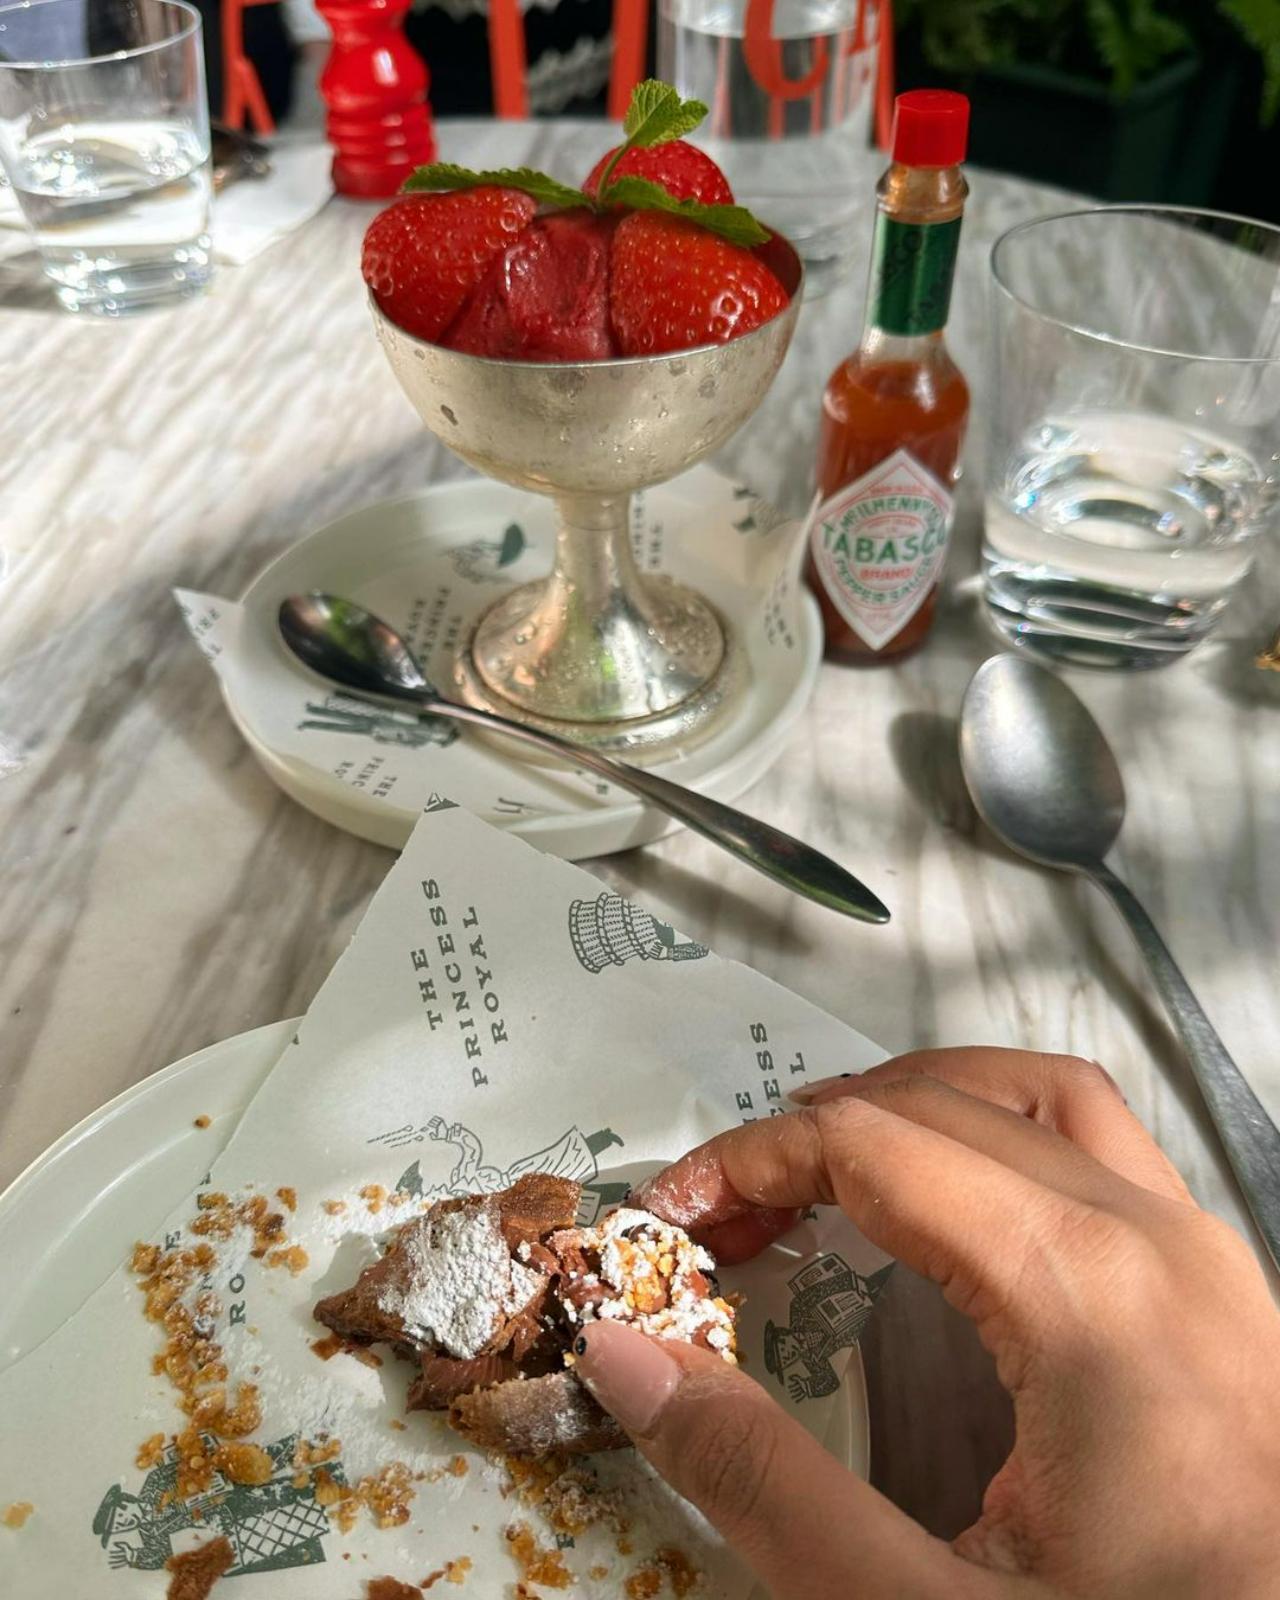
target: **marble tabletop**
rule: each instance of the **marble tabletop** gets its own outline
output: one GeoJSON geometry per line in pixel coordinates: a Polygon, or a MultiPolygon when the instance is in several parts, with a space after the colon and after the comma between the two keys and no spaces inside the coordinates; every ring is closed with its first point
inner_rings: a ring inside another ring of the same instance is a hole
{"type": "MultiPolygon", "coordinates": [[[[0,583],[0,1186],[85,1112],[149,1073],[212,1041],[304,1010],[387,870],[390,854],[311,817],[271,785],[235,730],[170,597],[173,584],[232,596],[291,541],[348,510],[466,472],[420,428],[371,336],[357,261],[370,207],[335,200],[313,221],[244,267],[223,269],[206,300],[121,325],[79,321],[51,310],[23,257],[0,264],[0,541],[9,569],[0,583]]],[[[957,771],[954,718],[970,671],[995,647],[980,621],[974,584],[983,439],[987,250],[1005,225],[1062,206],[1062,197],[1011,179],[973,173],[953,318],[952,345],[976,392],[946,604],[929,647],[904,665],[861,672],[825,667],[808,713],[743,805],[860,869],[893,907],[887,928],[858,926],[791,897],[687,833],[591,865],[606,881],[729,957],[747,962],[893,1049],[977,1041],[1074,1052],[1102,1060],[1204,1204],[1247,1229],[1247,1221],[1176,1044],[1113,911],[1086,885],[1038,870],[1000,850],[978,825],[957,771]]],[[[1280,675],[1257,672],[1251,658],[1280,618],[1273,549],[1218,640],[1166,673],[1072,679],[1113,740],[1129,789],[1129,816],[1115,860],[1147,900],[1222,1034],[1272,1114],[1280,1118],[1280,986],[1275,982],[1280,873],[1280,675]]],[[[866,1344],[876,1482],[935,1531],[952,1534],[969,1521],[1011,1435],[1009,1411],[977,1340],[928,1283],[898,1272],[866,1344]]],[[[806,502],[820,391],[829,367],[858,337],[862,268],[828,297],[806,306],[782,374],[756,417],[718,461],[790,510],[806,502]]],[[[442,154],[480,167],[527,161],[573,174],[589,163],[571,125],[443,125],[442,154]]],[[[865,260],[878,159],[869,153],[857,259],[865,260]]]]}

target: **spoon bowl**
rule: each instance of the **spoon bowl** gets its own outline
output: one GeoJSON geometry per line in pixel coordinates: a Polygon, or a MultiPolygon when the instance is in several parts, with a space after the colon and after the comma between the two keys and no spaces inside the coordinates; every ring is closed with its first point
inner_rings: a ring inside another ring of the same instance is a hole
{"type": "Polygon", "coordinates": [[[278,624],[285,645],[313,672],[363,697],[412,703],[427,714],[450,718],[498,733],[600,775],[674,817],[758,871],[796,893],[847,916],[870,923],[887,923],[890,914],[875,894],[834,861],[808,845],[720,801],[555,734],[440,695],[423,672],[408,644],[391,626],[355,602],[331,594],[313,593],[289,596],[279,605],[278,624]]]}
{"type": "Polygon", "coordinates": [[[1047,669],[1021,656],[999,655],[980,666],[965,695],[960,717],[960,757],[965,780],[978,812],[994,833],[1013,849],[1042,864],[1084,874],[1101,888],[1127,923],[1180,1038],[1208,1110],[1272,1260],[1280,1267],[1280,1133],[1221,1041],[1142,903],[1103,859],[1118,836],[1126,807],[1120,771],[1100,728],[1069,687],[1047,669]]]}
{"type": "Polygon", "coordinates": [[[1125,793],[1120,771],[1102,731],[1073,691],[1049,670],[1022,656],[997,655],[980,666],[965,695],[960,720],[960,757],[964,777],[976,808],[990,829],[1009,847],[1042,864],[1079,871],[1101,862],[1118,837],[1125,813],[1125,793]]]}

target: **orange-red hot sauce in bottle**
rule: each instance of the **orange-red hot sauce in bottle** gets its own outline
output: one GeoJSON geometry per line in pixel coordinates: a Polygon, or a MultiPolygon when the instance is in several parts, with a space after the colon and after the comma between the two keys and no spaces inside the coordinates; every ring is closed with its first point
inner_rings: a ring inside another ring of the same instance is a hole
{"type": "Polygon", "coordinates": [[[897,97],[891,165],[878,185],[878,209],[864,331],[858,349],[834,370],[824,391],[817,471],[820,505],[811,525],[807,577],[822,609],[827,659],[869,666],[898,658],[918,648],[930,630],[953,514],[953,495],[969,409],[969,388],[945,347],[944,335],[967,185],[959,168],[966,150],[969,108],[964,95],[923,89],[897,97]]]}

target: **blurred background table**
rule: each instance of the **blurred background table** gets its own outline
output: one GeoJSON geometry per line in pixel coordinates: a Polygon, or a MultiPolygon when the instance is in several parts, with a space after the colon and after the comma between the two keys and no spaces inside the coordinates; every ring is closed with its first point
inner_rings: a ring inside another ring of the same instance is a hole
{"type": "MultiPolygon", "coordinates": [[[[270,784],[236,732],[170,597],[173,584],[234,596],[283,547],[347,510],[466,473],[420,426],[374,343],[357,262],[370,207],[338,202],[245,267],[222,269],[206,300],[125,324],[78,321],[52,310],[25,257],[0,264],[0,367],[8,379],[0,437],[0,543],[10,567],[0,586],[0,1185],[94,1106],[167,1063],[215,1040],[304,1010],[356,925],[391,856],[306,814],[270,784]]],[[[927,649],[904,665],[860,672],[829,667],[781,759],[742,804],[841,858],[880,892],[894,912],[887,929],[860,927],[788,896],[687,833],[592,866],[608,882],[727,956],[745,961],[896,1051],[941,1043],[985,1042],[1079,1053],[1103,1061],[1205,1205],[1248,1227],[1175,1042],[1111,911],[1091,889],[1016,861],[980,830],[957,771],[954,719],[968,675],[995,646],[980,620],[975,578],[982,474],[987,251],[1006,225],[1064,206],[1053,191],[974,172],[949,338],[976,392],[946,603],[927,649]]],[[[1259,574],[1213,643],[1166,673],[1072,678],[1116,746],[1131,802],[1119,860],[1163,927],[1228,1045],[1274,1116],[1280,1117],[1280,992],[1275,981],[1280,883],[1280,678],[1251,666],[1280,612],[1274,546],[1267,542],[1259,574]]],[[[1010,1414],[977,1341],[931,1286],[899,1271],[865,1344],[876,1482],[935,1531],[951,1535],[970,1520],[1011,1436],[1010,1414]]],[[[855,271],[831,296],[806,306],[782,375],[752,423],[722,452],[718,463],[793,512],[806,504],[822,382],[859,334],[877,155],[869,151],[855,271]]],[[[590,164],[600,126],[443,123],[441,156],[483,167],[529,163],[572,176],[590,164]]]]}

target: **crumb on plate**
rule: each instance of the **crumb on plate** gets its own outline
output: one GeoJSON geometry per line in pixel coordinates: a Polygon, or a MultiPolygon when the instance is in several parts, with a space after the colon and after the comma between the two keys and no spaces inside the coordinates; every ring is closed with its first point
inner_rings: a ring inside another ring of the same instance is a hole
{"type": "Polygon", "coordinates": [[[221,1536],[190,1550],[171,1556],[165,1564],[171,1576],[166,1593],[166,1600],[206,1600],[214,1585],[235,1561],[235,1552],[228,1537],[221,1536]]]}
{"type": "Polygon", "coordinates": [[[419,1588],[425,1592],[429,1590],[441,1579],[452,1585],[461,1586],[466,1582],[466,1575],[471,1570],[472,1564],[470,1557],[463,1556],[453,1561],[446,1562],[444,1566],[435,1570],[419,1581],[419,1588]]]}
{"type": "Polygon", "coordinates": [[[520,1569],[523,1583],[554,1589],[567,1589],[574,1583],[573,1574],[566,1568],[560,1550],[543,1547],[527,1524],[516,1523],[507,1527],[504,1532],[508,1550],[520,1569]]]}

